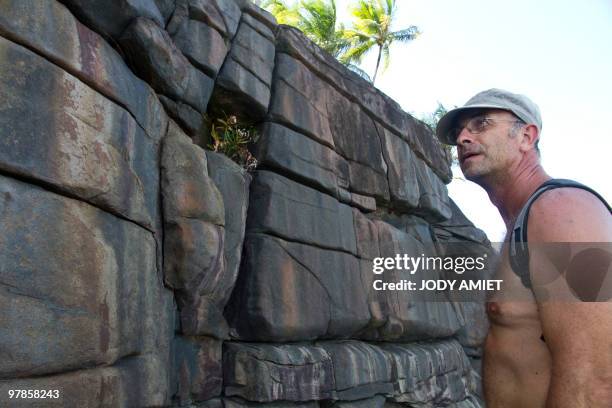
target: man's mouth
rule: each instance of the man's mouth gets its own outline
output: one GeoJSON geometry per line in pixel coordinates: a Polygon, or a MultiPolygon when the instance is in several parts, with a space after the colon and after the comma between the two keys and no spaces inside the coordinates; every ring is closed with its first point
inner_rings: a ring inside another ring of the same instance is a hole
{"type": "Polygon", "coordinates": [[[465,161],[471,157],[473,157],[478,155],[481,153],[475,152],[467,152],[463,154],[462,153],[460,160],[460,162],[464,162],[465,161]]]}

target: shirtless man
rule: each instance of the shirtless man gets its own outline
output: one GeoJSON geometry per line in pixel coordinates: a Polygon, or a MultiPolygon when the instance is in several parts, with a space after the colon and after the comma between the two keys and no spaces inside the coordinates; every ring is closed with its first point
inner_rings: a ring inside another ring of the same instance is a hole
{"type": "MultiPolygon", "coordinates": [[[[510,267],[507,242],[504,246],[497,279],[504,279],[502,291],[491,298],[487,306],[490,328],[485,345],[483,373],[485,400],[488,408],[612,408],[612,302],[583,302],[575,298],[569,301],[551,300],[550,292],[537,290],[549,284],[550,267],[555,263],[550,254],[535,249],[536,243],[612,242],[612,218],[605,204],[593,194],[582,189],[563,187],[544,192],[532,205],[528,218],[529,273],[534,286],[527,287],[510,267]]],[[[493,89],[476,94],[464,107],[451,110],[439,122],[436,133],[444,143],[457,145],[460,166],[466,178],[482,186],[502,216],[508,231],[512,231],[516,218],[528,199],[549,177],[541,166],[537,144],[540,135],[541,121],[538,107],[526,97],[497,89],[493,89]]],[[[580,135],[576,135],[575,143],[580,143],[580,135]]],[[[556,284],[566,280],[557,278],[556,284]]]]}

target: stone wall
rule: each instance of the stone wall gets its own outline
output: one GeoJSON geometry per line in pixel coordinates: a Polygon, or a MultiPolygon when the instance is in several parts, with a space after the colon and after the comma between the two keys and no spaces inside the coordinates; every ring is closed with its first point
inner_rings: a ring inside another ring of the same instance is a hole
{"type": "Polygon", "coordinates": [[[372,259],[434,247],[444,254],[444,243],[457,242],[488,250],[488,239],[465,218],[446,193],[451,174],[446,156],[425,125],[404,112],[398,104],[346,69],[293,28],[276,24],[274,17],[245,0],[0,0],[0,308],[0,406],[11,389],[58,389],[59,399],[38,400],[39,406],[165,407],[170,406],[228,407],[481,407],[478,369],[481,343],[487,328],[482,303],[463,303],[442,292],[438,301],[422,301],[405,292],[379,292],[372,289],[372,259]],[[256,123],[260,137],[252,148],[259,165],[249,173],[222,155],[205,149],[209,139],[205,114],[213,116],[223,112],[256,123]]]}

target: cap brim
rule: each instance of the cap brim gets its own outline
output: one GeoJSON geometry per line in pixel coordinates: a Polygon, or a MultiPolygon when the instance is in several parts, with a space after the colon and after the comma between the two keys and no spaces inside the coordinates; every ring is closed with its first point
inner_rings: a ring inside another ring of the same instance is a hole
{"type": "Polygon", "coordinates": [[[484,104],[480,105],[472,105],[453,109],[447,112],[439,121],[436,128],[436,135],[442,143],[450,145],[456,145],[456,141],[450,134],[451,129],[455,127],[455,122],[461,114],[469,110],[482,109],[498,109],[509,110],[505,107],[491,104],[484,104]]]}

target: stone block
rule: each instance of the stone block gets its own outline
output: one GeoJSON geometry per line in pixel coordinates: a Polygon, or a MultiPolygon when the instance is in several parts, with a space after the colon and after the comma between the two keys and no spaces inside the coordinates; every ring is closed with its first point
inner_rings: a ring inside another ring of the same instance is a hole
{"type": "Polygon", "coordinates": [[[56,1],[18,0],[7,0],[0,5],[0,35],[32,50],[48,59],[108,98],[118,103],[126,108],[151,139],[158,140],[164,135],[167,127],[167,119],[160,104],[151,88],[131,71],[117,52],[97,34],[79,22],[63,5],[56,1]]]}
{"type": "MultiPolygon", "coordinates": [[[[242,12],[239,7],[234,0],[213,0],[215,3],[223,19],[224,19],[228,34],[228,38],[233,38],[237,30],[241,17],[242,12]]],[[[205,2],[208,0],[195,0],[198,2],[205,2]]]]}
{"type": "Polygon", "coordinates": [[[212,224],[221,226],[225,225],[225,216],[222,196],[212,180],[208,176],[207,162],[206,155],[203,149],[195,145],[172,121],[162,147],[161,173],[163,177],[161,181],[164,209],[164,218],[166,222],[174,221],[184,218],[195,219],[208,222],[212,224]]]}
{"type": "Polygon", "coordinates": [[[204,135],[206,131],[205,126],[204,116],[190,106],[184,103],[175,101],[162,95],[158,96],[164,108],[168,114],[195,143],[200,142],[204,139],[204,135]]]}
{"type": "Polygon", "coordinates": [[[263,119],[267,111],[270,100],[270,88],[250,71],[241,65],[232,58],[227,58],[218,76],[213,96],[213,109],[229,112],[241,118],[256,121],[263,119]]]}
{"type": "Polygon", "coordinates": [[[449,164],[445,159],[439,146],[431,146],[435,141],[423,123],[413,118],[401,109],[400,105],[359,76],[351,72],[343,66],[334,58],[310,41],[296,28],[282,25],[277,29],[277,52],[288,54],[305,65],[350,100],[358,104],[379,123],[407,141],[419,156],[427,162],[442,180],[449,183],[452,176],[449,164]]]}
{"type": "Polygon", "coordinates": [[[421,193],[414,162],[415,162],[415,157],[412,151],[406,142],[388,130],[379,125],[378,129],[381,135],[382,151],[387,168],[388,181],[391,201],[390,205],[394,208],[405,211],[410,211],[414,209],[418,206],[421,193]]]}
{"type": "Polygon", "coordinates": [[[199,69],[212,78],[215,78],[224,61],[228,50],[224,39],[218,31],[211,27],[199,21],[190,19],[186,16],[182,16],[175,13],[168,26],[168,31],[178,48],[195,67],[199,69]]]}
{"type": "Polygon", "coordinates": [[[251,185],[250,200],[247,222],[247,231],[267,233],[287,239],[326,248],[340,250],[352,253],[356,253],[355,235],[351,208],[330,196],[269,171],[257,171],[251,185]]]}
{"type": "Polygon", "coordinates": [[[321,406],[325,408],[385,408],[385,396],[378,395],[371,398],[353,401],[343,401],[331,402],[323,403],[321,406]]]}
{"type": "Polygon", "coordinates": [[[225,209],[225,236],[224,245],[225,267],[224,278],[218,288],[219,304],[224,306],[228,300],[236,280],[241,259],[244,238],[249,197],[249,186],[252,178],[244,169],[222,154],[208,151],[207,156],[208,173],[222,195],[225,209]]]}
{"type": "MultiPolygon", "coordinates": [[[[274,44],[275,40],[275,36],[274,33],[277,27],[276,20],[269,12],[258,7],[253,7],[247,6],[247,11],[242,16],[242,22],[247,24],[274,44]],[[257,10],[263,13],[249,13],[253,10],[257,10]],[[271,16],[271,20],[267,18],[271,16]]],[[[245,0],[250,4],[252,4],[249,0],[245,0]]]]}
{"type": "Polygon", "coordinates": [[[200,402],[220,396],[222,391],[223,372],[222,367],[222,342],[218,340],[204,337],[191,337],[179,336],[174,339],[173,345],[174,359],[173,371],[176,391],[174,398],[181,407],[190,402],[200,402]]]}
{"type": "Polygon", "coordinates": [[[251,341],[291,341],[306,340],[324,337],[343,338],[355,334],[368,324],[370,317],[364,289],[362,285],[357,258],[348,254],[285,241],[261,234],[247,234],[243,256],[243,263],[236,287],[226,310],[235,338],[251,341]]]}
{"type": "Polygon", "coordinates": [[[28,50],[0,37],[0,69],[3,73],[0,79],[0,126],[3,130],[3,136],[0,140],[0,168],[3,172],[31,179],[66,194],[89,202],[105,210],[119,215],[151,229],[157,228],[159,198],[158,143],[147,136],[126,110],[105,98],[71,75],[28,50]]]}
{"type": "Polygon", "coordinates": [[[0,405],[20,408],[39,407],[61,408],[68,407],[92,407],[96,406],[107,407],[152,407],[167,406],[170,401],[167,366],[159,356],[149,354],[127,358],[112,366],[83,369],[70,372],[31,378],[19,378],[0,381],[0,405]],[[16,400],[8,398],[8,390],[59,390],[59,398],[48,398],[35,400],[29,399],[16,400]]]}
{"type": "Polygon", "coordinates": [[[415,213],[421,216],[431,222],[438,222],[450,218],[452,214],[452,210],[450,206],[450,201],[447,190],[445,185],[435,173],[431,170],[427,164],[417,157],[414,157],[414,166],[416,173],[420,192],[419,203],[415,213]]]}
{"type": "Polygon", "coordinates": [[[154,0],[162,17],[163,17],[164,22],[167,23],[175,10],[176,6],[176,0],[154,0]]]}
{"type": "MultiPolygon", "coordinates": [[[[269,38],[273,34],[269,31],[269,35],[263,35],[244,21],[240,26],[236,35],[233,40],[230,55],[244,67],[251,71],[263,82],[269,86],[272,78],[272,70],[274,66],[275,49],[274,44],[269,38]]],[[[267,27],[261,27],[263,31],[267,27]]]]}
{"type": "Polygon", "coordinates": [[[224,398],[224,407],[227,408],[319,408],[320,404],[316,401],[313,401],[301,403],[296,403],[292,402],[282,401],[263,403],[250,402],[239,398],[224,398]]]}
{"type": "Polygon", "coordinates": [[[173,99],[187,103],[200,112],[205,112],[213,89],[213,80],[192,66],[184,55],[179,51],[167,32],[150,20],[143,18],[139,18],[134,20],[118,39],[136,73],[153,87],[158,93],[163,94],[173,99]]]}
{"type": "Polygon", "coordinates": [[[250,401],[271,402],[276,400],[295,401],[306,401],[330,398],[335,387],[332,361],[330,356],[323,348],[305,345],[280,345],[228,342],[224,348],[224,394],[229,397],[238,396],[250,401]]]}
{"type": "Polygon", "coordinates": [[[363,407],[366,399],[374,404],[367,407],[383,406],[384,399],[376,395],[386,395],[390,403],[414,406],[448,406],[475,398],[473,394],[476,388],[473,372],[467,357],[458,343],[453,340],[443,340],[435,342],[407,344],[383,343],[376,345],[356,341],[320,342],[314,345],[297,344],[279,345],[229,342],[224,350],[224,379],[226,395],[239,397],[250,401],[267,402],[282,400],[299,402],[323,400],[320,406],[330,406],[333,399],[343,401],[331,406],[363,407]]]}
{"type": "Polygon", "coordinates": [[[273,168],[277,171],[302,180],[306,184],[327,192],[334,197],[338,197],[338,173],[343,169],[339,164],[344,159],[333,150],[304,135],[279,124],[267,121],[262,128],[261,135],[254,150],[254,154],[261,165],[273,168]]]}
{"type": "Polygon", "coordinates": [[[389,201],[390,194],[387,179],[385,172],[380,172],[372,168],[372,166],[349,160],[348,162],[349,168],[349,181],[351,191],[362,194],[374,197],[384,202],[389,201]]]}
{"type": "Polygon", "coordinates": [[[275,83],[274,93],[270,102],[269,120],[280,123],[303,133],[320,143],[334,149],[334,143],[326,114],[317,109],[313,102],[296,90],[283,80],[277,80],[275,83]]]}
{"type": "Polygon", "coordinates": [[[0,378],[39,376],[99,365],[109,365],[128,355],[150,352],[167,347],[172,303],[169,292],[163,289],[156,261],[156,244],[152,232],[82,202],[52,193],[35,186],[0,176],[0,229],[2,233],[0,252],[0,305],[3,312],[0,317],[0,342],[3,346],[3,362],[0,368],[0,378]]]}
{"type": "Polygon", "coordinates": [[[116,38],[121,35],[131,22],[135,19],[140,17],[148,19],[155,23],[160,28],[165,27],[165,20],[157,6],[156,0],[117,0],[110,2],[103,0],[62,0],[76,16],[88,26],[100,34],[109,37],[116,38]]]}

